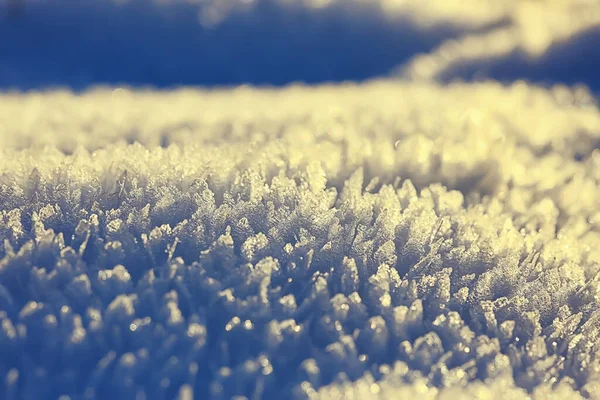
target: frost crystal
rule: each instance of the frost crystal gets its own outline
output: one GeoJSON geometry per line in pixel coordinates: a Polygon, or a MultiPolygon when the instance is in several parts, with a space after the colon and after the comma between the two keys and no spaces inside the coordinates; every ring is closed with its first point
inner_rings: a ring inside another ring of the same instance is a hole
{"type": "MultiPolygon", "coordinates": [[[[167,92],[125,91],[121,99],[103,88],[80,95],[58,92],[0,95],[0,398],[217,398],[406,398],[575,399],[597,397],[600,379],[600,332],[598,222],[599,152],[579,145],[598,141],[600,114],[597,108],[563,103],[565,93],[517,84],[508,87],[492,83],[439,86],[433,83],[374,82],[317,88],[253,89],[209,91],[187,90],[167,92]],[[112,127],[90,136],[88,128],[95,120],[112,127]],[[190,127],[185,136],[175,133],[173,120],[190,127]],[[58,109],[69,116],[57,120],[58,109]]],[[[577,89],[568,92],[573,99],[581,95],[577,89]]]]}

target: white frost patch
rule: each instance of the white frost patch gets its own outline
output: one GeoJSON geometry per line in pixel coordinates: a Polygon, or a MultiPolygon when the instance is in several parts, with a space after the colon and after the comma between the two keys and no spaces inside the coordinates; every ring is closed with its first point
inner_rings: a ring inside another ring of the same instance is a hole
{"type": "Polygon", "coordinates": [[[90,397],[205,398],[357,398],[548,398],[575,399],[597,395],[600,365],[599,249],[600,210],[598,204],[600,113],[588,91],[559,86],[546,90],[519,83],[507,87],[495,83],[440,85],[429,83],[376,82],[312,88],[150,91],[99,89],[81,95],[59,92],[1,95],[0,103],[0,398],[90,397]]]}

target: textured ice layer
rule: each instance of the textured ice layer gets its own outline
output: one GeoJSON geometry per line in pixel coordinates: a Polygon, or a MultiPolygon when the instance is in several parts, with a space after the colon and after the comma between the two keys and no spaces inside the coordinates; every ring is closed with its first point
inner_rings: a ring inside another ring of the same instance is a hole
{"type": "Polygon", "coordinates": [[[600,390],[599,231],[600,111],[587,90],[559,86],[546,90],[525,85],[403,83],[377,82],[360,85],[207,91],[185,90],[162,92],[99,89],[80,96],[65,92],[0,95],[0,398],[36,399],[137,398],[290,398],[557,399],[595,398],[600,390]]]}

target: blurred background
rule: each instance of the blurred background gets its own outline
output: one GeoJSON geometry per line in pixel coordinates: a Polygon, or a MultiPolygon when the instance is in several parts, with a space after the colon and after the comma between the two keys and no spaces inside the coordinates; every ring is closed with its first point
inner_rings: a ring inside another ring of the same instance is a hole
{"type": "Polygon", "coordinates": [[[593,0],[430,0],[60,0],[0,0],[0,90],[24,90],[63,87],[79,90],[98,85],[150,86],[164,88],[178,86],[284,85],[292,82],[317,83],[365,80],[391,76],[412,79],[435,79],[441,81],[494,79],[506,82],[522,79],[544,84],[560,83],[586,84],[596,91],[600,90],[600,50],[600,2],[593,0]]]}

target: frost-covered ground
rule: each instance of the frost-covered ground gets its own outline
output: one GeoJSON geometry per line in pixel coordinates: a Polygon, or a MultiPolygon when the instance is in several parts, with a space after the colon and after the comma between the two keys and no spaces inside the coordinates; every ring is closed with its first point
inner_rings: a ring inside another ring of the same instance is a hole
{"type": "Polygon", "coordinates": [[[64,1],[63,9],[43,0],[29,0],[21,10],[16,2],[0,1],[0,9],[11,17],[0,21],[0,87],[11,90],[0,93],[0,399],[308,399],[600,399],[600,110],[593,94],[600,86],[593,69],[599,54],[590,50],[600,22],[600,4],[595,1],[533,1],[437,0],[426,3],[417,0],[285,1],[64,1]],[[216,85],[361,80],[381,75],[389,77],[358,83],[253,87],[157,90],[138,86],[216,85]],[[450,83],[452,79],[480,80],[483,76],[504,81],[450,83]],[[544,89],[516,78],[557,84],[544,89]],[[255,56],[259,48],[271,61],[255,56]]]}

